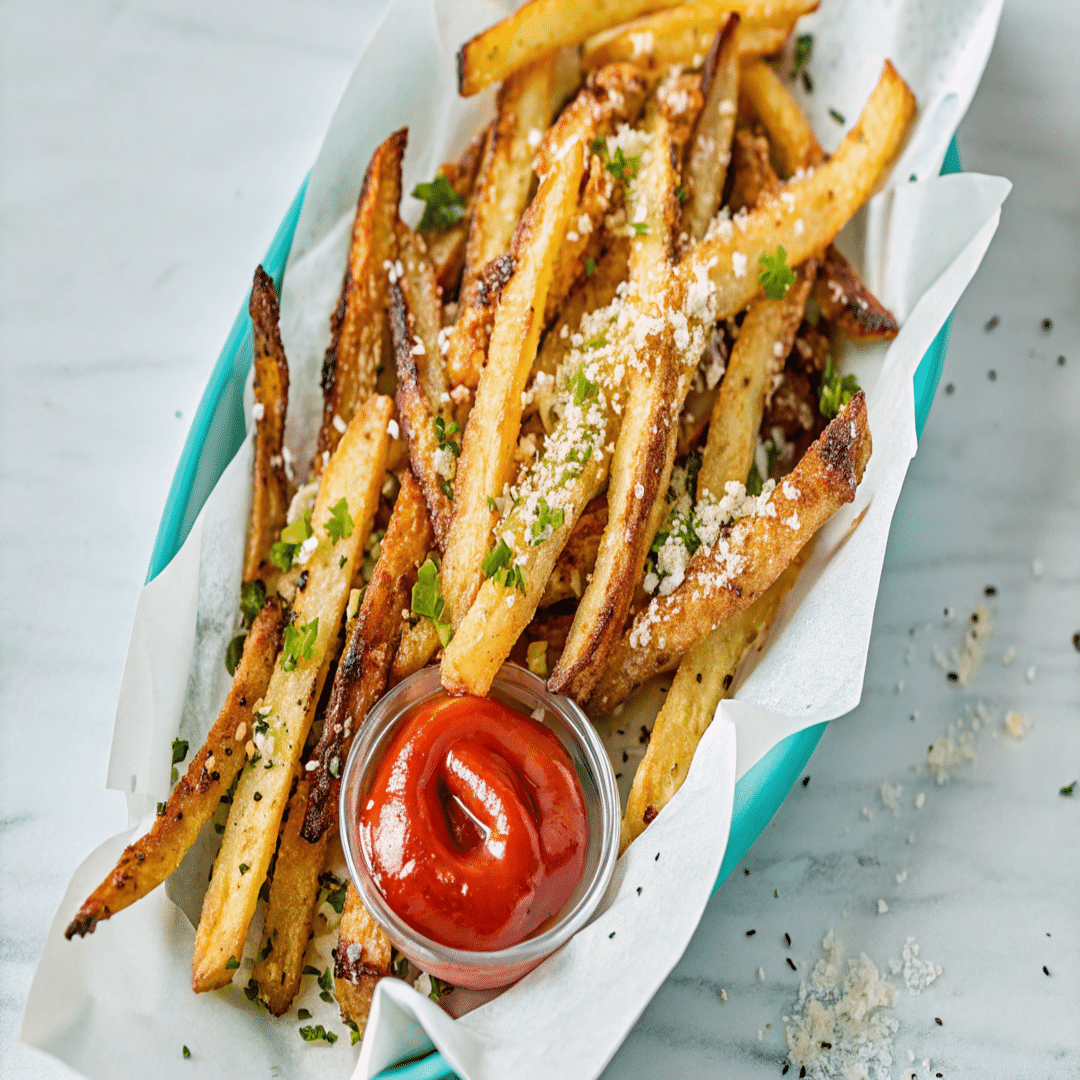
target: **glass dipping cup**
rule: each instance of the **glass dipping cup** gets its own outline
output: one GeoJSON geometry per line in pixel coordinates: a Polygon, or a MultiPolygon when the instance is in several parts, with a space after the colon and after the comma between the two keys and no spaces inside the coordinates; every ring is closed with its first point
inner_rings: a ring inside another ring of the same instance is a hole
{"type": "Polygon", "coordinates": [[[585,866],[578,885],[558,913],[525,940],[496,951],[475,951],[445,946],[416,931],[390,908],[375,882],[359,835],[359,813],[385,751],[405,719],[420,705],[443,693],[438,666],[427,667],[400,682],[372,708],[352,745],[342,776],[340,804],[340,835],[351,879],[368,910],[395,946],[415,967],[456,987],[487,989],[507,986],[527,974],[589,922],[609,884],[619,852],[621,808],[615,778],[605,750],[593,726],[576,704],[564,697],[550,693],[541,679],[509,661],[501,667],[488,694],[528,716],[542,708],[542,724],[555,734],[571,757],[584,797],[588,822],[588,840],[585,866]]]}

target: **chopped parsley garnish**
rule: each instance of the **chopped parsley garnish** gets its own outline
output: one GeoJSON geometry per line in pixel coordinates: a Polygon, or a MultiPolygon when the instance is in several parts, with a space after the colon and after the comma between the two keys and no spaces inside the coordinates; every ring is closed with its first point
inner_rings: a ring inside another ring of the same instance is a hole
{"type": "Polygon", "coordinates": [[[335,1000],[332,992],[333,986],[333,978],[329,967],[327,967],[323,973],[319,975],[317,982],[321,990],[320,997],[325,1003],[333,1004],[335,1000]]]}
{"type": "Polygon", "coordinates": [[[592,336],[584,342],[584,347],[589,350],[602,347],[608,345],[608,340],[604,331],[600,332],[592,336]]]}
{"type": "Polygon", "coordinates": [[[413,190],[413,197],[425,202],[425,209],[419,225],[419,231],[442,233],[454,226],[465,214],[465,203],[446,177],[440,173],[429,183],[420,183],[413,190]]]}
{"type": "Polygon", "coordinates": [[[645,222],[633,222],[631,225],[635,232],[635,236],[643,236],[648,234],[649,230],[648,224],[645,222]]]}
{"type": "Polygon", "coordinates": [[[530,542],[533,546],[539,546],[551,537],[552,533],[564,523],[565,515],[563,508],[552,509],[548,504],[545,498],[541,496],[538,502],[537,511],[537,520],[533,522],[530,528],[531,537],[530,542]]]}
{"type": "Polygon", "coordinates": [[[684,204],[688,197],[688,194],[683,186],[681,185],[675,189],[675,195],[680,205],[684,204]]]}
{"type": "Polygon", "coordinates": [[[641,165],[641,155],[625,156],[621,147],[617,147],[614,156],[605,163],[605,169],[615,178],[627,184],[637,176],[641,165]]]}
{"type": "Polygon", "coordinates": [[[860,389],[855,376],[850,374],[841,376],[835,369],[831,355],[827,355],[819,392],[819,409],[824,419],[833,419],[860,389]]]}
{"type": "Polygon", "coordinates": [[[801,74],[801,78],[804,89],[808,94],[812,94],[814,89],[814,85],[811,77],[808,71],[803,71],[801,74]]]}
{"type": "Polygon", "coordinates": [[[299,1028],[299,1033],[304,1041],[309,1042],[324,1041],[331,1045],[337,1041],[338,1036],[334,1032],[326,1030],[322,1024],[312,1026],[307,1026],[299,1028]]]}
{"type": "Polygon", "coordinates": [[[346,1026],[351,1030],[351,1045],[354,1045],[361,1040],[361,1035],[357,1023],[353,1020],[346,1020],[346,1026]]]}
{"type": "Polygon", "coordinates": [[[573,391],[573,403],[579,406],[587,399],[596,395],[598,387],[586,377],[583,368],[579,367],[575,375],[567,378],[566,387],[567,391],[573,391]]]}
{"type": "Polygon", "coordinates": [[[239,868],[240,874],[243,875],[247,873],[250,868],[248,864],[244,863],[240,863],[239,868]]]}
{"type": "Polygon", "coordinates": [[[259,579],[249,582],[244,582],[241,587],[241,595],[240,608],[246,624],[250,625],[258,615],[264,605],[266,597],[266,591],[264,583],[259,579]]]}
{"type": "Polygon", "coordinates": [[[313,534],[311,523],[311,510],[307,509],[301,518],[286,527],[281,531],[280,540],[271,546],[270,560],[273,565],[286,572],[290,569],[301,544],[313,534]]]}
{"type": "Polygon", "coordinates": [[[317,639],[319,627],[319,620],[317,616],[312,622],[297,627],[296,623],[290,623],[285,632],[285,641],[281,664],[282,670],[287,672],[295,670],[300,659],[309,660],[313,658],[314,646],[317,639]]]}
{"type": "Polygon", "coordinates": [[[189,746],[188,740],[174,739],[172,746],[172,766],[170,784],[174,785],[178,782],[179,774],[176,765],[183,761],[188,752],[189,746]]]}
{"type": "Polygon", "coordinates": [[[246,638],[246,634],[239,634],[232,639],[227,647],[225,654],[225,665],[229,675],[233,676],[241,659],[246,638]]]}
{"type": "Polygon", "coordinates": [[[483,559],[481,568],[485,578],[490,578],[498,571],[507,565],[512,553],[510,548],[501,537],[496,545],[483,559]]]}
{"type": "Polygon", "coordinates": [[[441,575],[434,561],[429,556],[417,571],[417,580],[412,589],[411,602],[412,613],[432,618],[440,640],[444,648],[449,644],[453,633],[450,623],[442,619],[445,608],[445,601],[441,596],[441,575]]]}
{"type": "Polygon", "coordinates": [[[446,450],[456,458],[460,457],[460,447],[453,439],[454,435],[458,433],[460,427],[456,421],[452,421],[447,425],[441,416],[436,416],[433,421],[439,450],[446,450]]]}
{"type": "Polygon", "coordinates": [[[341,881],[334,875],[328,872],[320,876],[320,883],[327,891],[326,901],[338,915],[342,913],[347,890],[347,883],[341,881]]]}
{"type": "Polygon", "coordinates": [[[392,953],[391,968],[393,975],[404,980],[408,980],[409,970],[409,962],[407,957],[394,949],[392,953]]]}
{"type": "Polygon", "coordinates": [[[303,1008],[299,1008],[297,1011],[297,1016],[298,1020],[306,1020],[311,1018],[312,1014],[309,1009],[303,1008]]]}
{"type": "Polygon", "coordinates": [[[590,145],[590,152],[594,154],[601,154],[606,155],[606,137],[598,134],[590,145]]]}
{"type": "Polygon", "coordinates": [[[346,498],[342,497],[335,505],[330,508],[331,517],[327,521],[325,527],[334,547],[339,540],[350,538],[354,528],[354,523],[348,511],[346,498]]]}
{"type": "Polygon", "coordinates": [[[439,483],[440,491],[446,496],[448,500],[453,501],[454,497],[453,487],[449,480],[442,478],[439,483]]]}
{"type": "Polygon", "coordinates": [[[248,983],[244,988],[244,993],[248,1000],[263,1008],[267,1008],[266,1004],[260,996],[260,988],[256,978],[251,978],[248,983]]]}
{"type": "Polygon", "coordinates": [[[587,277],[590,278],[595,275],[596,265],[596,260],[590,256],[585,258],[585,272],[587,277]]]}
{"type": "Polygon", "coordinates": [[[763,441],[762,446],[765,451],[767,459],[766,475],[762,476],[756,460],[752,464],[745,487],[748,494],[757,496],[762,493],[764,482],[771,474],[784,448],[782,432],[763,441]]]}
{"type": "Polygon", "coordinates": [[[838,123],[842,125],[846,123],[845,117],[834,108],[830,108],[829,111],[830,116],[838,123]]]}
{"type": "Polygon", "coordinates": [[[366,556],[361,568],[361,573],[365,582],[370,582],[376,565],[381,555],[381,542],[385,535],[385,530],[374,530],[369,536],[365,546],[366,556]]]}
{"type": "Polygon", "coordinates": [[[157,816],[164,816],[166,806],[165,802],[157,802],[157,816]]]}
{"type": "Polygon", "coordinates": [[[225,965],[225,970],[234,970],[239,968],[239,963],[234,955],[230,955],[225,965]]]}
{"type": "Polygon", "coordinates": [[[182,1055],[184,1059],[189,1059],[191,1056],[191,1052],[187,1045],[182,1045],[182,1055]]]}
{"type": "Polygon", "coordinates": [[[498,505],[495,499],[489,496],[487,499],[487,503],[489,511],[493,512],[498,513],[498,505]]]}
{"type": "Polygon", "coordinates": [[[268,939],[266,945],[257,955],[256,962],[260,963],[266,959],[271,954],[273,947],[272,939],[268,939]]]}
{"type": "Polygon", "coordinates": [[[322,973],[317,968],[309,964],[303,968],[302,975],[304,976],[313,975],[318,976],[322,973]]]}
{"type": "Polygon", "coordinates": [[[1059,795],[1068,797],[1073,795],[1076,787],[1076,781],[1075,781],[1059,789],[1059,795]]]}
{"type": "Polygon", "coordinates": [[[778,245],[775,254],[771,256],[767,253],[762,254],[759,261],[763,268],[757,281],[762,285],[766,296],[774,300],[783,299],[789,287],[795,283],[795,273],[787,264],[786,251],[782,245],[778,245]]]}
{"type": "Polygon", "coordinates": [[[813,44],[813,34],[804,34],[797,37],[794,53],[794,60],[797,73],[801,70],[809,60],[812,52],[813,44]]]}
{"type": "Polygon", "coordinates": [[[454,989],[452,985],[429,974],[430,988],[428,995],[431,1000],[437,1002],[440,998],[454,989]]]}

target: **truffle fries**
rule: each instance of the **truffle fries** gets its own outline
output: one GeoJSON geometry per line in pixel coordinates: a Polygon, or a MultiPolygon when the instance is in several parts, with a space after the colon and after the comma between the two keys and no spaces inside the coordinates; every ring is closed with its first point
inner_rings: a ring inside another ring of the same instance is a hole
{"type": "Polygon", "coordinates": [[[407,142],[407,128],[395,132],[377,148],[366,171],[359,199],[339,304],[331,319],[331,339],[324,358],[322,374],[324,409],[312,471],[317,475],[322,471],[359,406],[373,394],[388,338],[386,313],[387,265],[396,262],[398,209],[401,198],[401,162],[407,142]]]}
{"type": "Polygon", "coordinates": [[[356,413],[325,469],[311,517],[313,534],[302,551],[307,578],[298,589],[282,652],[253,721],[253,736],[247,746],[251,756],[240,777],[197,931],[193,961],[193,987],[198,993],[228,984],[242,952],[260,888],[266,876],[293,779],[326,672],[329,647],[337,637],[357,563],[368,536],[379,497],[388,445],[387,425],[393,412],[390,398],[373,397],[356,413]]]}
{"type": "Polygon", "coordinates": [[[113,871],[89,897],[67,929],[66,938],[93,932],[96,924],[135,902],[161,884],[178,866],[214,812],[246,760],[244,747],[250,738],[254,708],[266,692],[282,640],[284,614],[278,598],[270,598],[255,619],[226,700],[205,741],[174,789],[149,831],[125,849],[113,871]]]}
{"type": "Polygon", "coordinates": [[[252,504],[245,546],[243,580],[248,583],[259,579],[270,585],[278,573],[269,558],[271,548],[285,524],[289,501],[289,483],[284,469],[283,452],[284,429],[288,401],[289,373],[279,331],[279,306],[272,281],[260,265],[255,272],[249,304],[249,313],[252,320],[255,416],[254,460],[252,504]]]}
{"type": "Polygon", "coordinates": [[[481,582],[481,565],[487,552],[492,522],[491,501],[502,496],[504,486],[511,480],[522,411],[521,398],[535,355],[554,263],[577,199],[587,160],[588,148],[602,128],[608,129],[640,106],[642,83],[632,70],[611,68],[599,73],[566,109],[546,135],[537,157],[542,178],[536,195],[516,228],[512,245],[514,272],[503,290],[493,328],[487,360],[464,437],[455,488],[455,510],[443,562],[443,593],[454,628],[467,614],[481,582]]]}
{"type": "Polygon", "coordinates": [[[334,989],[343,1019],[355,1023],[359,1031],[363,1032],[369,1014],[375,986],[379,979],[390,974],[392,957],[390,941],[366,909],[351,881],[348,886],[339,928],[334,967],[334,989]]]}
{"type": "Polygon", "coordinates": [[[635,687],[653,675],[672,669],[680,657],[712,630],[748,606],[772,585],[809,539],[844,503],[852,501],[872,450],[864,396],[860,390],[839,413],[795,468],[779,485],[758,497],[733,495],[713,506],[714,522],[733,517],[735,523],[718,529],[712,543],[704,543],[690,560],[682,583],[670,593],[654,597],[635,619],[614,650],[604,678],[596,692],[596,708],[606,711],[623,700],[635,687]]]}

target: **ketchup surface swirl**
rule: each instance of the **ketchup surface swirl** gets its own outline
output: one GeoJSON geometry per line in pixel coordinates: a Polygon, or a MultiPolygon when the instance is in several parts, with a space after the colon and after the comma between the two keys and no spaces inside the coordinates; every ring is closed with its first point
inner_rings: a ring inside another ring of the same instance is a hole
{"type": "Polygon", "coordinates": [[[589,826],[583,794],[570,757],[556,736],[541,724],[494,699],[440,696],[425,703],[406,720],[382,759],[359,818],[360,836],[376,883],[390,907],[415,930],[447,946],[468,950],[495,951],[520,942],[558,911],[574,891],[584,870],[589,826]]]}

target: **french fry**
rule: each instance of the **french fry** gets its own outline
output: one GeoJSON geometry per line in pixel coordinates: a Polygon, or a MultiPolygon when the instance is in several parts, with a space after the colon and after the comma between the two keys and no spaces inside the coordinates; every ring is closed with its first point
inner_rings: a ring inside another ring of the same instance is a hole
{"type": "Polygon", "coordinates": [[[433,540],[423,493],[411,473],[406,469],[401,478],[401,486],[370,582],[365,589],[359,612],[336,672],[327,709],[322,735],[310,757],[307,775],[312,787],[307,799],[302,837],[312,844],[336,827],[341,773],[357,729],[386,686],[390,665],[405,623],[401,614],[409,609],[411,589],[433,540]]]}
{"type": "Polygon", "coordinates": [[[384,340],[388,340],[386,320],[387,273],[383,264],[396,262],[398,209],[401,198],[401,164],[407,141],[407,128],[395,132],[377,148],[367,168],[358,203],[340,299],[331,321],[331,339],[323,361],[322,382],[324,397],[323,417],[317,440],[313,472],[320,474],[355,412],[375,391],[377,372],[383,361],[384,340]]]}
{"type": "Polygon", "coordinates": [[[438,172],[447,178],[456,192],[465,201],[465,213],[461,219],[443,231],[432,230],[422,235],[442,295],[448,299],[457,296],[465,259],[465,251],[471,220],[471,213],[477,190],[481,163],[489,132],[490,125],[472,139],[457,162],[444,163],[438,172]]]}
{"type": "Polygon", "coordinates": [[[282,457],[284,430],[288,400],[289,373],[279,330],[279,307],[272,280],[259,265],[255,272],[249,305],[253,336],[254,389],[256,422],[252,503],[245,546],[243,580],[249,582],[259,579],[271,586],[278,572],[269,559],[270,549],[284,527],[289,503],[289,486],[282,457]]]}
{"type": "Polygon", "coordinates": [[[275,668],[254,723],[267,725],[259,734],[258,761],[253,757],[241,774],[197,930],[193,963],[193,987],[198,993],[226,985],[242,952],[260,888],[266,876],[292,782],[326,672],[328,654],[337,636],[358,560],[362,555],[378,503],[389,440],[387,429],[393,406],[390,398],[374,396],[358,409],[324,471],[312,515],[314,550],[308,551],[306,584],[297,592],[293,610],[293,635],[287,633],[280,661],[275,668]],[[327,522],[340,521],[341,500],[353,524],[350,532],[335,541],[327,522]]]}
{"type": "Polygon", "coordinates": [[[707,57],[702,77],[702,90],[705,95],[705,104],[697,120],[683,177],[686,200],[683,207],[683,230],[695,241],[704,237],[710,222],[719,209],[731,156],[731,143],[734,132],[739,82],[738,48],[739,19],[736,14],[727,18],[717,33],[707,57]]]}
{"type": "MultiPolygon", "coordinates": [[[[646,13],[680,6],[680,0],[606,0],[597,3],[573,5],[559,0],[532,0],[502,21],[472,39],[461,48],[458,55],[459,93],[467,98],[561,46],[572,45],[610,28],[638,18],[646,13]]],[[[748,16],[793,20],[808,10],[806,0],[718,0],[712,6],[717,14],[730,10],[748,16]]]]}
{"type": "Polygon", "coordinates": [[[713,409],[701,469],[698,475],[698,499],[704,492],[718,500],[723,497],[725,482],[732,481],[745,482],[754,460],[755,445],[772,380],[782,369],[802,320],[808,295],[816,276],[816,260],[811,259],[797,272],[796,281],[779,301],[760,296],[750,306],[731,354],[713,409]]]}
{"type": "MultiPolygon", "coordinates": [[[[582,48],[582,65],[587,71],[612,62],[631,62],[651,70],[667,72],[672,66],[700,67],[724,21],[733,9],[706,3],[691,3],[659,11],[595,35],[586,41],[582,48]]],[[[777,15],[743,16],[738,37],[738,53],[740,61],[745,62],[779,52],[789,37],[795,18],[818,8],[817,0],[808,0],[798,11],[792,8],[777,15]]]]}
{"type": "Polygon", "coordinates": [[[890,62],[886,60],[880,80],[870,96],[856,125],[848,132],[835,154],[806,177],[788,182],[777,200],[771,200],[746,215],[737,228],[729,222],[702,241],[680,268],[688,279],[706,272],[716,287],[710,302],[717,318],[730,317],[746,306],[758,291],[757,267],[761,256],[783,245],[789,266],[795,266],[827,246],[854,212],[868,198],[900,146],[915,108],[915,99],[890,62]]]}
{"type": "Polygon", "coordinates": [[[404,223],[399,221],[397,230],[399,258],[403,272],[396,282],[404,299],[407,310],[418,381],[432,408],[438,410],[445,401],[447,386],[445,367],[438,340],[442,322],[442,315],[437,280],[424,240],[404,223]]]}
{"type": "Polygon", "coordinates": [[[481,565],[489,546],[492,518],[489,501],[500,497],[512,474],[522,409],[521,398],[536,351],[553,264],[575,205],[586,164],[587,150],[599,130],[632,113],[640,105],[641,81],[631,69],[606,69],[596,75],[550,129],[538,153],[542,177],[537,194],[516,228],[512,245],[515,272],[503,290],[492,333],[487,360],[463,440],[455,487],[455,510],[443,562],[443,594],[452,624],[456,627],[468,612],[481,582],[481,565]]]}
{"type": "Polygon", "coordinates": [[[782,187],[771,165],[768,140],[762,135],[757,135],[746,129],[739,129],[735,133],[732,149],[732,184],[728,200],[728,208],[732,213],[756,207],[766,197],[774,197],[778,195],[782,187]]]}
{"type": "Polygon", "coordinates": [[[608,520],[607,500],[601,497],[593,500],[586,508],[577,522],[555,564],[539,602],[541,608],[555,604],[566,599],[580,599],[584,592],[587,581],[594,569],[602,536],[608,520]]]}
{"type": "Polygon", "coordinates": [[[684,656],[654,724],[646,752],[636,771],[622,820],[620,855],[673,797],[685,779],[696,748],[712,720],[720,700],[729,696],[734,676],[744,656],[768,630],[783,599],[795,583],[804,558],[801,552],[758,600],[715,629],[684,656]]]}
{"type": "Polygon", "coordinates": [[[440,441],[434,424],[435,417],[448,415],[432,405],[420,386],[416,350],[408,319],[409,314],[400,288],[395,283],[390,286],[389,311],[392,338],[397,368],[397,406],[403,429],[407,438],[410,466],[425,500],[431,525],[440,550],[445,549],[454,512],[450,482],[454,459],[447,453],[440,453],[440,441]]]}
{"type": "Polygon", "coordinates": [[[499,90],[496,106],[496,116],[489,135],[480,172],[479,188],[473,206],[460,295],[462,305],[474,303],[482,271],[489,262],[507,252],[519,219],[528,204],[533,173],[532,165],[539,139],[551,122],[552,98],[556,55],[551,53],[508,77],[499,90]]]}
{"type": "Polygon", "coordinates": [[[637,616],[614,650],[604,676],[589,704],[591,711],[606,712],[628,696],[636,686],[653,675],[673,669],[680,657],[717,627],[750,605],[771,586],[799,551],[843,503],[852,501],[871,449],[864,394],[860,390],[829,425],[790,475],[766,497],[770,511],[743,518],[722,530],[716,543],[695,553],[687,566],[684,581],[666,596],[656,596],[637,616]]]}
{"type": "Polygon", "coordinates": [[[863,341],[890,340],[899,333],[899,326],[895,318],[868,289],[851,264],[834,245],[830,245],[825,252],[812,295],[825,319],[850,338],[863,341]]]}
{"type": "Polygon", "coordinates": [[[604,670],[608,654],[622,632],[658,521],[654,508],[667,491],[677,431],[677,413],[670,404],[684,400],[690,378],[682,354],[675,341],[675,328],[664,312],[670,296],[661,283],[670,276],[679,205],[675,195],[680,149],[663,107],[658,104],[646,121],[652,133],[649,155],[631,197],[638,210],[645,209],[646,235],[633,242],[630,259],[630,280],[645,283],[645,317],[660,326],[654,338],[650,364],[631,370],[628,400],[612,458],[608,494],[608,521],[601,540],[593,575],[578,608],[567,643],[549,679],[549,688],[584,702],[604,670]]]}
{"type": "Polygon", "coordinates": [[[773,68],[761,61],[745,66],[742,75],[742,89],[769,136],[776,159],[778,172],[785,177],[793,176],[797,170],[817,166],[825,157],[813,131],[793,95],[773,68]]]}
{"type": "Polygon", "coordinates": [[[392,954],[389,940],[367,911],[350,881],[347,891],[338,933],[338,941],[334,953],[334,989],[343,1020],[355,1023],[360,1034],[365,1030],[375,986],[379,979],[390,974],[392,954]]]}
{"type": "Polygon", "coordinates": [[[399,681],[420,670],[428,663],[442,645],[432,618],[422,616],[417,623],[404,629],[392,665],[391,672],[394,680],[399,681]]]}
{"type": "Polygon", "coordinates": [[[245,761],[244,746],[250,734],[254,706],[266,692],[280,646],[285,622],[280,600],[271,596],[254,621],[225,702],[205,741],[180,779],[149,831],[125,849],[113,870],[84,903],[64,934],[68,938],[93,932],[97,923],[108,918],[152,891],[176,869],[228,791],[245,761]]]}
{"type": "Polygon", "coordinates": [[[446,367],[449,380],[455,388],[462,386],[475,391],[485,362],[497,308],[503,289],[513,275],[515,265],[513,256],[508,252],[490,261],[484,268],[472,297],[472,303],[459,307],[458,316],[447,337],[446,367]]]}
{"type": "Polygon", "coordinates": [[[289,800],[278,843],[277,856],[269,891],[259,952],[252,974],[259,986],[260,996],[273,1016],[281,1016],[287,1011],[300,987],[306,954],[320,891],[319,876],[326,858],[327,836],[314,843],[308,843],[300,834],[310,786],[309,778],[301,776],[295,792],[289,800]]]}

